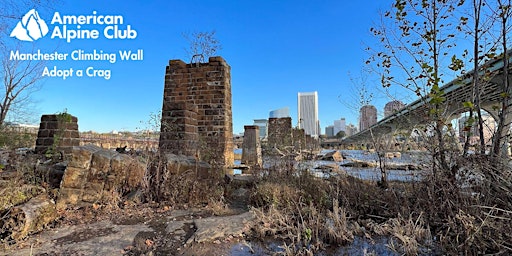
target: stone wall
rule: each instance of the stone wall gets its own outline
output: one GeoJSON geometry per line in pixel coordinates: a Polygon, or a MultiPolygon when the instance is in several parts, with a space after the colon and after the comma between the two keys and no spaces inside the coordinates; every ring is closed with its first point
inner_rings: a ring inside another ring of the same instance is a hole
{"type": "Polygon", "coordinates": [[[146,165],[128,155],[115,152],[115,151],[103,149],[92,145],[73,147],[72,151],[68,159],[68,164],[61,181],[60,188],[60,193],[58,197],[57,204],[60,208],[64,208],[70,205],[86,205],[96,203],[112,203],[124,193],[134,190],[139,187],[143,179],[146,169],[146,165]]]}
{"type": "Polygon", "coordinates": [[[293,142],[294,148],[296,151],[300,151],[306,149],[306,137],[305,130],[303,129],[296,128],[292,130],[293,142]]]}
{"type": "Polygon", "coordinates": [[[78,128],[77,118],[66,113],[60,114],[42,115],[36,143],[35,152],[41,154],[61,152],[65,154],[71,153],[73,146],[79,146],[80,142],[78,128]]]}
{"type": "Polygon", "coordinates": [[[284,118],[269,118],[268,135],[268,145],[272,148],[274,147],[280,149],[284,149],[285,147],[292,146],[292,130],[291,117],[284,118]]]}
{"type": "Polygon", "coordinates": [[[259,126],[255,125],[244,126],[244,134],[241,163],[251,166],[260,167],[262,166],[262,159],[261,146],[259,136],[259,126]]]}
{"type": "Polygon", "coordinates": [[[160,150],[166,153],[189,155],[213,164],[228,166],[232,165],[234,160],[233,151],[232,105],[230,66],[220,57],[210,57],[208,63],[197,63],[187,64],[180,60],[171,60],[166,68],[162,114],[161,134],[159,144],[160,150]]]}

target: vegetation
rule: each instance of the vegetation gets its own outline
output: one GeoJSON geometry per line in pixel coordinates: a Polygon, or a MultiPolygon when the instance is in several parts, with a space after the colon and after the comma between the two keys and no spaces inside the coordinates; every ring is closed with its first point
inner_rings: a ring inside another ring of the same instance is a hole
{"type": "MultiPolygon", "coordinates": [[[[512,253],[512,168],[507,157],[503,157],[501,153],[508,139],[510,126],[510,94],[509,75],[505,77],[498,127],[491,150],[487,152],[484,144],[473,154],[468,154],[467,146],[461,150],[453,146],[445,104],[447,99],[440,89],[447,75],[446,69],[461,73],[465,66],[463,58],[472,54],[474,74],[470,74],[473,80],[471,100],[459,106],[470,111],[473,122],[482,130],[480,98],[481,86],[491,74],[481,73],[481,62],[494,58],[502,58],[507,52],[508,19],[511,8],[510,1],[485,2],[481,1],[396,0],[391,10],[383,14],[381,26],[371,29],[383,45],[374,52],[369,64],[373,63],[384,87],[400,85],[412,91],[428,105],[420,144],[431,152],[432,168],[420,182],[388,182],[384,185],[362,180],[341,174],[322,179],[313,176],[309,171],[295,168],[295,162],[286,160],[268,170],[253,171],[253,181],[243,185],[233,183],[223,176],[224,170],[219,166],[205,168],[200,162],[187,159],[187,169],[174,169],[163,155],[151,152],[136,156],[147,164],[146,174],[140,186],[140,203],[158,209],[171,206],[175,209],[196,206],[210,208],[213,214],[227,214],[226,210],[236,197],[234,191],[242,186],[249,194],[246,202],[256,214],[257,221],[246,238],[266,241],[270,238],[280,244],[280,253],[286,255],[313,255],[351,244],[358,237],[370,240],[386,237],[389,249],[403,255],[431,254],[468,255],[489,254],[506,255],[512,253]],[[474,51],[455,51],[457,31],[466,31],[463,35],[470,36],[474,51]],[[483,5],[490,21],[499,21],[491,27],[499,27],[499,33],[491,36],[489,26],[480,19],[483,5]],[[471,16],[456,12],[469,4],[471,16]],[[489,45],[481,43],[482,37],[497,39],[489,45]],[[466,24],[473,24],[465,30],[466,24]]],[[[13,157],[10,163],[2,167],[16,174],[8,181],[0,180],[0,239],[5,239],[9,231],[3,217],[6,211],[38,194],[47,193],[52,199],[53,193],[45,175],[37,172],[37,159],[25,159],[13,157]]],[[[203,43],[192,44],[192,62],[203,62],[217,47],[202,49],[203,43]]],[[[109,209],[122,211],[129,203],[129,196],[119,192],[119,199],[108,202],[109,209]]],[[[193,35],[194,39],[213,38],[213,33],[193,35]]],[[[504,73],[509,73],[508,58],[503,58],[504,73]]],[[[82,211],[92,211],[102,206],[94,205],[82,211]]],[[[64,122],[69,118],[66,113],[61,113],[60,117],[64,122]]],[[[198,147],[204,147],[207,143],[203,139],[198,147]]],[[[375,149],[380,142],[373,139],[375,149]]],[[[151,119],[158,122],[158,114],[151,119]]],[[[149,124],[151,130],[159,130],[149,124]]]]}

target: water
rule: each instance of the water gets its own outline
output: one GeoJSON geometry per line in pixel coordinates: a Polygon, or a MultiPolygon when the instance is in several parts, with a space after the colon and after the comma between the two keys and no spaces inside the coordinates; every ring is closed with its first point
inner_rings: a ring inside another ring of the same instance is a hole
{"type": "MultiPolygon", "coordinates": [[[[323,252],[319,252],[318,255],[334,255],[338,256],[345,255],[366,255],[367,252],[370,255],[374,254],[377,255],[392,256],[399,255],[387,247],[390,238],[382,237],[371,240],[364,237],[354,237],[354,241],[349,245],[336,248],[327,248],[327,250],[323,252]]],[[[274,255],[277,253],[284,253],[284,251],[281,247],[282,244],[276,241],[269,240],[267,243],[257,242],[248,242],[238,243],[232,246],[230,250],[230,255],[235,256],[264,255],[274,255]]]]}
{"type": "MultiPolygon", "coordinates": [[[[371,153],[361,150],[340,150],[344,158],[343,162],[324,161],[320,160],[306,161],[299,161],[295,162],[294,167],[298,169],[307,170],[311,171],[316,176],[326,178],[343,173],[365,180],[377,181],[381,179],[381,171],[378,167],[348,167],[340,166],[352,162],[352,159],[369,162],[378,163],[378,157],[376,153],[371,153]],[[339,171],[333,171],[317,168],[323,166],[337,166],[339,171]]],[[[385,159],[386,163],[390,165],[405,165],[424,166],[428,164],[428,156],[425,152],[415,151],[402,153],[398,158],[385,159]]],[[[388,181],[420,181],[426,171],[420,170],[406,170],[392,169],[392,166],[386,170],[388,181]]],[[[264,168],[281,167],[284,161],[279,158],[264,157],[264,168]]],[[[242,174],[242,170],[235,169],[233,174],[242,174]]],[[[332,150],[322,150],[321,155],[334,151],[332,150]]],[[[234,153],[241,154],[241,149],[236,149],[234,153]]],[[[240,160],[236,160],[234,164],[240,164],[240,160]]]]}

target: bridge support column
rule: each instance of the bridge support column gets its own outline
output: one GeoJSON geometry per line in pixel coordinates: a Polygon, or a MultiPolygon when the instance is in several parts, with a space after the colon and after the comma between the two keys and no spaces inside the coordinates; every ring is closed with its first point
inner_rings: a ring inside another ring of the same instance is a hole
{"type": "Polygon", "coordinates": [[[244,126],[244,137],[243,142],[241,163],[244,164],[255,167],[262,167],[262,158],[261,147],[259,137],[259,126],[255,125],[250,125],[248,126],[244,126]]]}

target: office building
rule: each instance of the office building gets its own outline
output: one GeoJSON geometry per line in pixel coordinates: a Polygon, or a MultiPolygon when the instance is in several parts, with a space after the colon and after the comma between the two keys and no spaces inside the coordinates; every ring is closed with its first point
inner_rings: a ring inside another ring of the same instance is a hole
{"type": "Polygon", "coordinates": [[[330,125],[332,126],[329,126],[325,127],[325,133],[326,137],[331,138],[329,137],[334,137],[335,133],[334,135],[334,126],[330,125]]]}
{"type": "Polygon", "coordinates": [[[377,109],[372,105],[366,105],[362,107],[361,107],[360,111],[359,122],[359,131],[363,131],[367,129],[376,123],[377,123],[377,109]]]}
{"type": "Polygon", "coordinates": [[[298,124],[299,128],[304,129],[306,134],[311,136],[314,138],[318,138],[320,134],[319,126],[318,111],[318,95],[316,91],[314,92],[298,92],[298,124]]]}
{"type": "Polygon", "coordinates": [[[288,107],[284,107],[279,109],[270,111],[269,116],[269,118],[283,118],[290,117],[290,112],[288,107]]]}
{"type": "Polygon", "coordinates": [[[389,102],[385,105],[384,109],[384,113],[385,117],[389,116],[397,112],[405,107],[405,104],[400,101],[396,100],[389,102]]]}
{"type": "Polygon", "coordinates": [[[334,132],[333,130],[334,135],[338,134],[338,132],[343,131],[347,132],[346,131],[346,122],[345,118],[341,118],[340,120],[335,120],[334,123],[334,132]]]}
{"type": "Polygon", "coordinates": [[[260,139],[266,138],[268,133],[268,120],[266,119],[254,119],[254,123],[252,124],[259,126],[259,135],[260,139]]]}
{"type": "Polygon", "coordinates": [[[353,123],[352,125],[351,123],[347,125],[346,130],[346,137],[351,136],[357,133],[358,132],[357,128],[353,123]]]}

